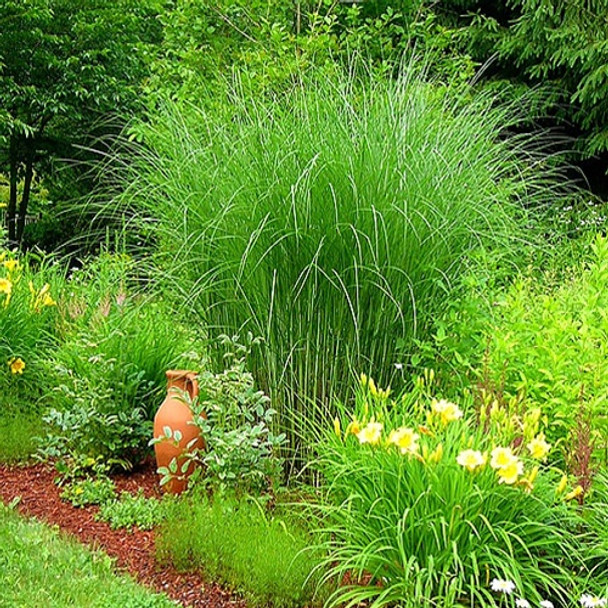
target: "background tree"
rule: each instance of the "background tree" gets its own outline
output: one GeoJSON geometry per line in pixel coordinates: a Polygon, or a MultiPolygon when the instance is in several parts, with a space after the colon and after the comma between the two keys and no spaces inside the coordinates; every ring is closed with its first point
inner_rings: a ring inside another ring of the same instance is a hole
{"type": "Polygon", "coordinates": [[[442,0],[438,2],[427,2],[428,10],[435,11],[442,21],[464,31],[461,50],[468,52],[478,62],[491,62],[483,77],[487,80],[505,80],[543,92],[538,98],[544,105],[544,113],[576,139],[574,145],[579,151],[579,160],[595,157],[594,166],[597,189],[605,195],[608,191],[605,175],[608,162],[608,0],[442,0]]]}
{"type": "Polygon", "coordinates": [[[9,240],[15,244],[21,243],[36,168],[43,172],[49,170],[48,162],[59,157],[74,157],[74,144],[88,144],[92,137],[98,137],[104,129],[99,126],[111,114],[132,112],[138,107],[140,86],[147,75],[150,56],[161,35],[155,0],[119,0],[109,3],[104,0],[6,0],[0,4],[0,139],[0,168],[9,174],[9,197],[5,217],[9,240]]]}

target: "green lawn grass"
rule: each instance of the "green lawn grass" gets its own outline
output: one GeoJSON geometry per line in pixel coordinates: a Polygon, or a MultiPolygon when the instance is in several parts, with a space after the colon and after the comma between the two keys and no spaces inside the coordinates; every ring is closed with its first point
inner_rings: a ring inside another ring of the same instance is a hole
{"type": "Polygon", "coordinates": [[[0,437],[3,439],[0,442],[0,463],[13,463],[25,461],[35,452],[36,448],[35,437],[43,434],[43,423],[40,417],[34,414],[28,414],[15,410],[8,409],[4,411],[0,412],[0,437]]]}
{"type": "Polygon", "coordinates": [[[125,576],[116,576],[113,572],[112,559],[100,552],[92,552],[73,541],[63,538],[54,530],[38,522],[24,520],[6,506],[0,506],[0,608],[31,608],[37,606],[51,606],[55,608],[168,608],[175,605],[163,596],[149,592],[125,576]]]}

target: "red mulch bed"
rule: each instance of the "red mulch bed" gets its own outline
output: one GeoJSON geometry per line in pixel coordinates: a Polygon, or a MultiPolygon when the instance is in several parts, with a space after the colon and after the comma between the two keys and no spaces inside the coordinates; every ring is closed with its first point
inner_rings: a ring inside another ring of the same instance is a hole
{"type": "MultiPolygon", "coordinates": [[[[42,464],[26,467],[10,467],[0,464],[0,500],[7,503],[20,496],[17,509],[24,515],[36,517],[65,531],[95,549],[100,549],[115,558],[119,569],[128,572],[139,582],[157,591],[165,593],[185,606],[193,608],[245,608],[245,602],[219,586],[207,583],[196,573],[180,573],[170,567],[161,566],[155,561],[154,532],[137,530],[112,530],[107,523],[93,520],[98,507],[75,508],[69,503],[60,499],[60,490],[53,481],[57,474],[50,468],[42,464]]],[[[129,475],[118,476],[114,478],[118,492],[124,491],[135,492],[142,487],[146,496],[160,496],[156,475],[151,465],[129,475]]]]}

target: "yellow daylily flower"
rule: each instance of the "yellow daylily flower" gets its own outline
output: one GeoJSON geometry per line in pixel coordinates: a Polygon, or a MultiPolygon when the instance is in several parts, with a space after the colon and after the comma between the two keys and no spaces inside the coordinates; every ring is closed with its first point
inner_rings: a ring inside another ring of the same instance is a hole
{"type": "Polygon", "coordinates": [[[345,435],[351,434],[357,436],[359,433],[361,429],[360,423],[357,419],[353,417],[352,421],[349,423],[345,431],[345,435]]]}
{"type": "Polygon", "coordinates": [[[445,427],[450,422],[462,418],[463,413],[457,405],[444,399],[440,400],[432,400],[431,408],[434,413],[439,415],[442,423],[445,427]]]}
{"type": "Polygon", "coordinates": [[[19,357],[13,358],[8,361],[8,364],[12,374],[22,374],[26,366],[25,362],[19,357]]]}
{"type": "Polygon", "coordinates": [[[10,273],[14,272],[19,266],[19,261],[15,259],[9,259],[3,261],[3,265],[8,271],[10,273]]]}
{"type": "Polygon", "coordinates": [[[528,442],[527,447],[532,457],[537,460],[546,460],[547,455],[551,448],[551,444],[547,443],[545,439],[544,434],[541,433],[536,437],[529,443],[528,442]]]}
{"type": "Polygon", "coordinates": [[[487,456],[478,450],[468,449],[460,452],[456,460],[459,465],[465,467],[469,472],[473,472],[476,470],[485,466],[487,460],[487,456]]]}
{"type": "Polygon", "coordinates": [[[576,498],[580,496],[584,493],[584,489],[581,485],[577,485],[572,491],[565,495],[564,500],[568,501],[576,498]]]}
{"type": "Polygon", "coordinates": [[[499,482],[511,485],[515,484],[518,480],[519,476],[523,473],[523,464],[518,458],[514,457],[512,461],[507,465],[502,467],[497,470],[497,473],[499,477],[499,482]]]}
{"type": "Polygon", "coordinates": [[[341,438],[341,430],[340,419],[337,417],[335,417],[333,422],[334,430],[335,435],[339,438],[341,438]]]}
{"type": "Polygon", "coordinates": [[[11,281],[9,279],[5,278],[0,278],[0,293],[3,293],[7,295],[10,295],[12,291],[12,287],[13,285],[11,281]]]}
{"type": "Polygon", "coordinates": [[[391,432],[388,439],[388,443],[396,446],[402,454],[414,454],[418,452],[419,446],[418,444],[419,436],[412,428],[406,427],[401,427],[392,431],[391,432]]]}
{"type": "Polygon", "coordinates": [[[42,300],[42,305],[46,307],[54,306],[57,304],[56,303],[49,293],[45,294],[42,300]]]}
{"type": "Polygon", "coordinates": [[[510,448],[497,447],[492,450],[491,454],[491,458],[490,465],[493,469],[499,469],[504,467],[509,466],[517,459],[510,448]]]}
{"type": "Polygon", "coordinates": [[[361,445],[362,444],[369,443],[370,445],[374,445],[378,444],[380,440],[383,427],[382,423],[370,422],[356,434],[357,437],[361,445]]]}
{"type": "Polygon", "coordinates": [[[539,466],[535,466],[527,476],[518,481],[518,485],[523,486],[526,492],[530,493],[534,488],[534,483],[538,475],[539,471],[539,466]]]}

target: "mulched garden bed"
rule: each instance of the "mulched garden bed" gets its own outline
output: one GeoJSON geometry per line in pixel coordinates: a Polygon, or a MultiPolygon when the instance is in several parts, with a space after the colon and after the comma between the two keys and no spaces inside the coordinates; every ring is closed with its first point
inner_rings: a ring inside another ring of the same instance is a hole
{"type": "MultiPolygon", "coordinates": [[[[99,507],[92,506],[76,508],[60,498],[61,489],[53,482],[57,472],[43,464],[25,467],[0,465],[0,499],[7,504],[20,496],[17,510],[24,515],[34,517],[54,525],[95,549],[101,549],[114,558],[119,569],[128,572],[139,582],[156,591],[163,592],[183,605],[193,608],[245,608],[245,602],[219,586],[205,582],[198,574],[180,573],[173,568],[161,566],[154,560],[154,531],[128,530],[112,530],[107,523],[93,520],[99,507]]],[[[147,497],[160,496],[156,475],[151,464],[136,473],[114,477],[117,492],[126,491],[134,493],[141,488],[147,497]]]]}

